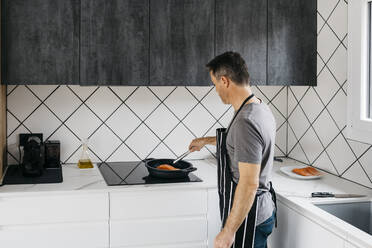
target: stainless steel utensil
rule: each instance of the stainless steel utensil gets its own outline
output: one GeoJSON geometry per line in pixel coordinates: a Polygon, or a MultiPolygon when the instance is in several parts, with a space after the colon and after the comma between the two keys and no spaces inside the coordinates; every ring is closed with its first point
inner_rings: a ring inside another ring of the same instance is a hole
{"type": "Polygon", "coordinates": [[[351,194],[335,194],[328,192],[315,192],[311,194],[311,197],[316,198],[325,198],[329,197],[340,198],[359,198],[364,197],[367,195],[351,194]]]}
{"type": "Polygon", "coordinates": [[[191,153],[191,152],[189,149],[188,151],[184,153],[172,162],[174,163],[172,164],[175,164],[179,161],[183,159],[185,157],[191,153]]]}

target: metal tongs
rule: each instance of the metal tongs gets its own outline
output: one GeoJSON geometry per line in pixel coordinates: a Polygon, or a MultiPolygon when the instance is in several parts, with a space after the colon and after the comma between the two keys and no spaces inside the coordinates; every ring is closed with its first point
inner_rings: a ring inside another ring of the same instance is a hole
{"type": "Polygon", "coordinates": [[[172,164],[175,164],[179,161],[183,159],[185,157],[191,153],[191,152],[189,149],[188,151],[184,153],[172,162],[174,163],[172,164]]]}

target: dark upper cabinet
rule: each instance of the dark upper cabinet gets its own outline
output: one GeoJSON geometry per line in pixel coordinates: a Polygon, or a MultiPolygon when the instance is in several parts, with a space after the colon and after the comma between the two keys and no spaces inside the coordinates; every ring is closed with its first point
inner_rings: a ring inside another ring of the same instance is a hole
{"type": "Polygon", "coordinates": [[[185,0],[181,1],[169,0],[150,0],[150,85],[210,85],[211,83],[205,64],[214,57],[214,0],[185,0]]]}
{"type": "Polygon", "coordinates": [[[148,85],[148,75],[149,65],[148,61],[149,37],[149,5],[148,0],[81,0],[81,41],[80,82],[83,85],[95,84],[104,85],[148,85]]]}
{"type": "Polygon", "coordinates": [[[252,84],[266,84],[266,68],[267,32],[267,0],[216,0],[216,56],[227,51],[232,51],[239,52],[246,61],[252,84]]]}
{"type": "Polygon", "coordinates": [[[316,64],[317,38],[317,19],[316,15],[317,9],[317,0],[268,0],[268,68],[268,85],[316,85],[316,72],[317,68],[316,64]]]}
{"type": "Polygon", "coordinates": [[[24,84],[28,83],[37,84],[58,84],[62,83],[69,84],[78,83],[79,77],[79,41],[80,1],[76,0],[65,0],[61,1],[51,0],[34,0],[30,1],[22,0],[2,0],[2,81],[6,84],[24,84]]]}

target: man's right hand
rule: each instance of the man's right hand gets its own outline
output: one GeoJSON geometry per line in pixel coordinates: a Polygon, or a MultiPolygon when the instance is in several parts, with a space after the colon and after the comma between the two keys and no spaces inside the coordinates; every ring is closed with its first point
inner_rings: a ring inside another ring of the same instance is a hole
{"type": "Polygon", "coordinates": [[[206,144],[206,138],[202,137],[203,138],[197,138],[193,140],[192,141],[189,146],[189,151],[193,152],[196,151],[200,151],[206,144]]]}
{"type": "Polygon", "coordinates": [[[216,145],[216,137],[204,137],[200,138],[193,139],[189,146],[189,150],[192,152],[196,151],[200,151],[204,146],[208,144],[211,145],[216,145]]]}

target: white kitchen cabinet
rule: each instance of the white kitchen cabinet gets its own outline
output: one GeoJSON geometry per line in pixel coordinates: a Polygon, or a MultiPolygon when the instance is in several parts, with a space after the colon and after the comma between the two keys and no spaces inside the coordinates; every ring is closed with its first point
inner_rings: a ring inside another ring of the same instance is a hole
{"type": "Polygon", "coordinates": [[[38,224],[45,223],[77,222],[84,221],[101,221],[109,219],[109,206],[108,193],[86,193],[82,194],[50,195],[11,196],[7,197],[0,197],[0,225],[38,224]]]}
{"type": "Polygon", "coordinates": [[[6,248],[52,248],[109,248],[108,220],[104,222],[69,223],[26,225],[18,225],[0,226],[0,246],[6,248]]]}
{"type": "Polygon", "coordinates": [[[72,194],[13,196],[0,197],[0,241],[1,247],[12,248],[37,248],[63,247],[76,248],[105,248],[109,247],[109,204],[108,193],[89,193],[85,192],[84,194],[72,194]]]}
{"type": "Polygon", "coordinates": [[[207,223],[205,215],[200,217],[169,218],[141,220],[119,221],[111,221],[110,226],[110,241],[111,247],[130,247],[142,245],[179,244],[193,242],[206,243],[207,235],[207,223]]]}
{"type": "Polygon", "coordinates": [[[115,248],[122,247],[144,247],[152,245],[163,247],[207,247],[208,239],[208,225],[207,214],[208,194],[207,189],[176,190],[168,189],[166,190],[155,190],[132,192],[120,192],[110,193],[110,246],[115,248]]]}
{"type": "Polygon", "coordinates": [[[344,241],[343,239],[304,216],[295,211],[278,201],[278,228],[274,228],[272,235],[269,238],[269,247],[274,248],[282,248],[286,247],[295,248],[330,248],[328,247],[337,248],[344,248],[344,241]]]}
{"type": "Polygon", "coordinates": [[[208,192],[208,244],[208,248],[213,248],[215,238],[220,231],[221,229],[221,222],[219,208],[219,198],[217,189],[209,189],[208,192]]]}
{"type": "Polygon", "coordinates": [[[110,218],[114,220],[119,219],[127,219],[146,218],[179,216],[190,215],[199,215],[207,213],[207,190],[153,190],[151,191],[125,192],[115,193],[110,193],[110,218]]]}

